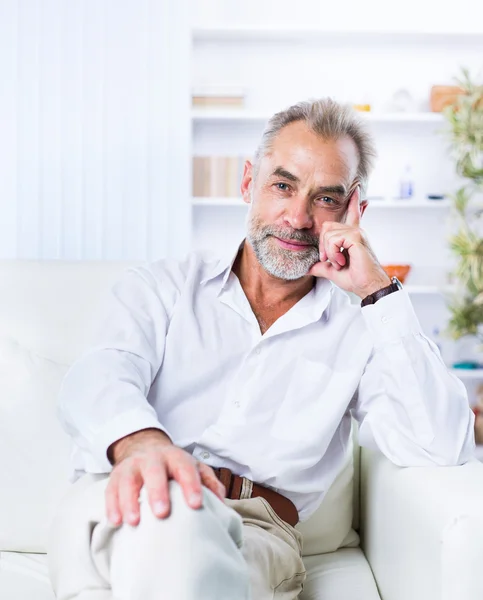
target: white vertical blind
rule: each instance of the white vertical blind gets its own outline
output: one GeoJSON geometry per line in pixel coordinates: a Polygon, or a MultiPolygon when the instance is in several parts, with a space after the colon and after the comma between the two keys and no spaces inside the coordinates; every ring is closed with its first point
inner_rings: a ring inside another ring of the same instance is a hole
{"type": "Polygon", "coordinates": [[[0,0],[0,258],[79,259],[130,259],[149,260],[164,256],[180,256],[188,250],[191,226],[190,193],[190,32],[188,0],[75,0],[0,0]]]}

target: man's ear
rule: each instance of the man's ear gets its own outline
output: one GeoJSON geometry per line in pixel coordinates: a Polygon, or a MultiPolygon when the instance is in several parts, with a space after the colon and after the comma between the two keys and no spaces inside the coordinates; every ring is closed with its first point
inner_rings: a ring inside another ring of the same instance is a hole
{"type": "Polygon", "coordinates": [[[369,204],[368,200],[367,199],[360,202],[360,207],[361,217],[362,217],[365,211],[369,204]]]}
{"type": "Polygon", "coordinates": [[[253,177],[254,171],[252,163],[248,160],[246,160],[244,166],[244,171],[241,183],[241,192],[244,203],[250,204],[251,200],[251,193],[253,182],[253,177]]]}

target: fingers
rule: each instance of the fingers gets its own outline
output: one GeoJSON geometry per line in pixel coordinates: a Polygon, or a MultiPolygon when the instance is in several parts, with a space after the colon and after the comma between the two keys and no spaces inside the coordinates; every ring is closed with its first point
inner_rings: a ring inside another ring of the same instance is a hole
{"type": "Polygon", "coordinates": [[[122,517],[119,505],[118,482],[116,475],[111,475],[107,486],[105,491],[106,511],[108,520],[114,525],[120,525],[122,521],[122,517]]]}
{"type": "Polygon", "coordinates": [[[143,486],[145,487],[149,504],[154,515],[159,518],[165,518],[170,514],[171,504],[169,494],[169,478],[175,479],[181,487],[186,502],[192,509],[199,509],[202,505],[202,483],[223,500],[226,493],[225,488],[217,478],[213,470],[207,465],[195,461],[191,455],[178,448],[168,449],[164,448],[162,452],[147,453],[143,456],[124,460],[116,466],[111,474],[106,490],[105,495],[107,517],[112,524],[117,526],[123,522],[135,526],[140,522],[139,494],[143,486]]]}
{"type": "Polygon", "coordinates": [[[360,225],[361,218],[360,207],[360,198],[361,196],[360,185],[357,185],[351,196],[349,200],[348,207],[346,215],[345,223],[349,226],[354,226],[356,227],[360,225]]]}
{"type": "Polygon", "coordinates": [[[127,523],[134,526],[138,524],[140,519],[139,494],[142,486],[143,480],[139,471],[133,469],[120,478],[118,487],[119,505],[123,522],[127,523]]]}
{"type": "Polygon", "coordinates": [[[201,477],[195,462],[187,453],[186,456],[181,455],[167,464],[169,473],[180,485],[186,501],[191,508],[197,509],[202,506],[202,496],[201,477]]]}
{"type": "Polygon", "coordinates": [[[163,460],[155,460],[151,459],[144,469],[144,486],[146,489],[149,504],[154,515],[159,518],[165,518],[169,515],[171,506],[170,507],[169,487],[167,469],[163,460]]]}
{"type": "Polygon", "coordinates": [[[207,465],[203,463],[199,463],[198,467],[201,478],[202,483],[214,493],[222,500],[226,497],[226,490],[224,485],[219,481],[214,472],[212,468],[207,465]]]}
{"type": "Polygon", "coordinates": [[[340,270],[345,266],[347,262],[346,258],[340,248],[343,247],[347,250],[346,245],[348,246],[346,237],[342,232],[332,231],[327,231],[323,237],[323,257],[321,251],[321,261],[325,260],[329,260],[330,262],[336,270],[340,270]]]}
{"type": "Polygon", "coordinates": [[[332,275],[335,269],[329,262],[317,262],[310,270],[308,274],[317,277],[322,277],[330,280],[332,279],[332,275]]]}

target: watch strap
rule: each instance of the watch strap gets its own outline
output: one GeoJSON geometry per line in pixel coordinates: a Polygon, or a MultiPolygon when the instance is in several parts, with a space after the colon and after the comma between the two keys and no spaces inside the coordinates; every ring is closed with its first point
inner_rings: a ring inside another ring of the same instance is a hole
{"type": "Polygon", "coordinates": [[[402,285],[396,277],[392,277],[391,280],[392,283],[388,286],[376,291],[364,298],[361,302],[361,307],[373,304],[382,298],[392,293],[402,289],[402,285]]]}

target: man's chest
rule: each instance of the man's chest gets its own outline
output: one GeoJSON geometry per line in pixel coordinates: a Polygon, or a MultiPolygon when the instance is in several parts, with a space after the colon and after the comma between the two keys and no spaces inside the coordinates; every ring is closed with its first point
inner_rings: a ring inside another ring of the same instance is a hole
{"type": "MultiPolygon", "coordinates": [[[[170,397],[178,401],[188,395],[203,398],[210,397],[215,403],[228,397],[233,398],[240,406],[273,409],[273,403],[280,404],[287,396],[306,403],[319,396],[327,386],[333,391],[352,372],[355,377],[360,374],[362,354],[358,360],[355,339],[347,330],[333,331],[332,327],[320,321],[280,329],[276,333],[277,322],[262,336],[259,323],[253,315],[250,320],[229,306],[213,306],[204,310],[202,317],[188,311],[175,313],[171,322],[165,344],[163,361],[159,376],[165,400],[170,397]]],[[[273,313],[264,313],[260,318],[269,320],[273,318],[273,313]]]]}

